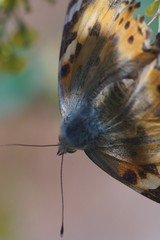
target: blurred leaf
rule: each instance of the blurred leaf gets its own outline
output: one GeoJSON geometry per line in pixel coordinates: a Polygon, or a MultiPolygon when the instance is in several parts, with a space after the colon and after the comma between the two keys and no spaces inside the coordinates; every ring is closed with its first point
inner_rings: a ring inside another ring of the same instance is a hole
{"type": "Polygon", "coordinates": [[[12,54],[8,60],[9,61],[5,61],[3,64],[2,69],[0,69],[0,71],[4,72],[17,73],[24,69],[25,65],[26,67],[26,63],[25,59],[24,59],[19,56],[15,54],[12,54]]]}
{"type": "MultiPolygon", "coordinates": [[[[20,71],[26,66],[26,62],[21,56],[19,53],[18,49],[27,48],[31,47],[35,40],[36,40],[37,36],[36,32],[29,27],[25,24],[20,13],[20,7],[23,7],[25,11],[27,13],[31,11],[31,0],[0,0],[0,72],[16,72],[20,71]],[[10,29],[10,24],[12,20],[12,26],[15,31],[14,31],[11,36],[10,29]]],[[[54,3],[56,1],[54,0],[46,0],[46,2],[50,3],[54,3]]]]}
{"type": "Polygon", "coordinates": [[[16,73],[22,70],[26,65],[26,63],[24,59],[14,52],[14,51],[11,45],[3,44],[1,44],[0,47],[0,72],[9,72],[16,73]]]}
{"type": "Polygon", "coordinates": [[[149,4],[149,5],[146,10],[146,15],[150,16],[151,17],[157,13],[155,12],[157,12],[160,5],[160,0],[156,1],[152,2],[154,3],[149,4]]]}
{"type": "Polygon", "coordinates": [[[20,0],[0,0],[0,7],[4,8],[5,11],[13,11],[15,7],[17,7],[18,4],[20,0]]]}
{"type": "Polygon", "coordinates": [[[36,39],[37,35],[36,32],[31,29],[30,29],[23,24],[21,24],[23,23],[19,24],[19,28],[12,36],[10,40],[10,43],[15,46],[18,47],[27,47],[31,46],[36,39]]]}

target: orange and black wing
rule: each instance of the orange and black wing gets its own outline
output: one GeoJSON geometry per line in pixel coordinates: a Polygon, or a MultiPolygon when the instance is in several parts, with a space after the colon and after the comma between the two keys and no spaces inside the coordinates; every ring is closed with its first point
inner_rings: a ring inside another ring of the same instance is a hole
{"type": "Polygon", "coordinates": [[[103,0],[72,0],[69,5],[66,17],[63,34],[61,47],[59,67],[59,87],[60,107],[63,118],[65,118],[71,111],[73,112],[80,106],[94,98],[104,86],[126,78],[130,78],[135,79],[141,68],[147,63],[152,61],[155,57],[156,53],[150,50],[150,32],[145,22],[143,17],[133,18],[133,14],[136,9],[140,7],[140,3],[135,0],[131,1],[103,0]]]}
{"type": "Polygon", "coordinates": [[[139,193],[151,199],[156,202],[160,203],[160,163],[144,164],[137,165],[119,160],[113,157],[108,155],[102,151],[98,149],[92,149],[91,151],[89,150],[85,150],[85,152],[90,159],[103,170],[116,179],[134,190],[139,193]]]}

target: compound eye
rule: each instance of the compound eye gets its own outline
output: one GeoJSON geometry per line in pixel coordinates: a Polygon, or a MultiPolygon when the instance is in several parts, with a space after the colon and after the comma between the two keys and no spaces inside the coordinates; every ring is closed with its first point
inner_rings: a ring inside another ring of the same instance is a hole
{"type": "Polygon", "coordinates": [[[69,153],[73,153],[76,152],[76,149],[72,149],[71,148],[67,149],[68,154],[69,153]]]}

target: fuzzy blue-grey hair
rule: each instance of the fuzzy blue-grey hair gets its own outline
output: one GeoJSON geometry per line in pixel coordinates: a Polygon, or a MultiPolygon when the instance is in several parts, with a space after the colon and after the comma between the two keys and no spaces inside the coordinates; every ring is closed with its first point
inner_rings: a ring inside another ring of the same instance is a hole
{"type": "Polygon", "coordinates": [[[100,126],[101,125],[99,120],[97,116],[96,110],[92,107],[91,106],[87,106],[87,107],[81,109],[80,108],[78,112],[72,113],[65,122],[62,122],[60,139],[65,145],[78,149],[84,149],[86,146],[93,145],[96,140],[97,136],[99,135],[101,131],[100,126]]]}

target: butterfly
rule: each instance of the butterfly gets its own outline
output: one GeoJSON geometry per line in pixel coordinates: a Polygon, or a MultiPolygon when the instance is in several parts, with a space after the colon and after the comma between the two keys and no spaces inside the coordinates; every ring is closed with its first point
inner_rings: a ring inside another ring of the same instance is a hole
{"type": "Polygon", "coordinates": [[[104,171],[119,181],[141,194],[159,203],[160,203],[160,49],[151,43],[151,33],[143,17],[133,17],[134,12],[140,7],[140,3],[135,0],[130,1],[114,0],[71,0],[68,7],[65,22],[60,53],[59,70],[59,98],[62,121],[59,140],[59,147],[58,154],[72,153],[78,150],[83,150],[90,159],[104,171]]]}

